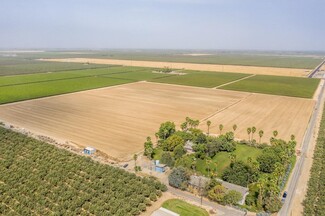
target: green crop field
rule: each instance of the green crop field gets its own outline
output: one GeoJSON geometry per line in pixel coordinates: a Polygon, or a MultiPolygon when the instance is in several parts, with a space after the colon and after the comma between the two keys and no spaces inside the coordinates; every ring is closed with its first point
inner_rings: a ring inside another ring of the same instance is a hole
{"type": "Polygon", "coordinates": [[[179,199],[171,199],[166,201],[162,204],[162,208],[163,207],[176,213],[180,214],[180,216],[207,216],[209,215],[207,211],[197,206],[195,206],[184,201],[179,199]]]}
{"type": "Polygon", "coordinates": [[[24,58],[8,58],[0,57],[0,76],[4,76],[23,74],[40,73],[49,72],[53,72],[71,70],[89,69],[96,68],[107,68],[108,66],[107,65],[91,64],[71,63],[49,62],[45,62],[32,59],[24,58]]]}
{"type": "Polygon", "coordinates": [[[129,83],[133,81],[127,80],[110,78],[102,77],[88,77],[86,78],[79,78],[62,80],[37,83],[29,84],[15,85],[0,87],[0,104],[6,103],[26,100],[44,97],[74,92],[91,89],[129,83]]]}
{"type": "Polygon", "coordinates": [[[143,80],[150,81],[154,81],[154,80],[166,77],[177,76],[175,75],[166,74],[160,73],[155,73],[151,72],[155,69],[150,68],[136,69],[138,68],[134,67],[133,71],[132,72],[132,68],[130,72],[122,73],[117,73],[105,75],[107,77],[123,79],[130,79],[136,81],[145,81],[143,80]]]}
{"type": "Polygon", "coordinates": [[[89,158],[78,155],[26,136],[0,127],[0,140],[1,144],[0,159],[0,215],[117,215],[121,216],[130,215],[137,215],[146,210],[146,206],[157,200],[158,197],[162,195],[162,191],[167,190],[166,186],[150,178],[142,178],[118,168],[96,162],[89,158]]]}
{"type": "Polygon", "coordinates": [[[156,82],[172,84],[185,85],[190,86],[205,87],[210,88],[214,87],[233,81],[249,76],[251,75],[247,74],[233,73],[215,72],[192,71],[181,71],[188,74],[182,75],[170,76],[161,78],[153,79],[150,81],[156,82]]]}
{"type": "Polygon", "coordinates": [[[43,73],[23,75],[5,76],[0,77],[0,104],[44,97],[85,90],[122,84],[143,80],[145,78],[149,79],[155,77],[164,76],[164,74],[154,74],[147,68],[123,67],[115,66],[115,67],[82,70],[78,70],[50,73],[43,73]]]}
{"type": "Polygon", "coordinates": [[[319,79],[302,78],[294,77],[289,77],[261,75],[256,75],[256,76],[237,82],[221,87],[221,89],[230,90],[250,92],[269,94],[276,95],[288,96],[297,97],[308,98],[312,98],[314,93],[317,88],[320,81],[319,79]]]}
{"type": "MultiPolygon", "coordinates": [[[[228,73],[216,72],[192,71],[180,71],[187,74],[184,75],[177,75],[158,73],[152,73],[156,69],[151,68],[135,67],[110,66],[105,68],[74,70],[64,71],[52,73],[42,73],[28,74],[9,76],[0,76],[0,104],[38,98],[92,89],[96,88],[122,84],[144,80],[154,82],[182,85],[211,88],[249,76],[249,74],[228,73]]],[[[221,87],[222,89],[262,93],[280,95],[300,97],[311,98],[319,83],[319,79],[314,79],[287,77],[269,76],[258,75],[221,87]]]]}

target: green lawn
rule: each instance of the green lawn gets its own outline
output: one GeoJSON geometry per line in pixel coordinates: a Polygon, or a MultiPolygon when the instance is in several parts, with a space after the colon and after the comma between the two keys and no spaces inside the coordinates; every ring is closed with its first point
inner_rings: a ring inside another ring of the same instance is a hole
{"type": "Polygon", "coordinates": [[[213,72],[193,71],[183,71],[188,74],[184,75],[168,76],[168,77],[152,79],[151,81],[156,82],[174,84],[191,86],[204,87],[210,88],[218,86],[232,81],[240,79],[251,75],[247,74],[233,73],[213,72]]]}
{"type": "Polygon", "coordinates": [[[273,76],[263,75],[258,75],[253,77],[221,87],[221,89],[230,90],[251,92],[268,94],[288,96],[297,97],[308,98],[312,98],[314,93],[317,88],[320,81],[319,79],[302,78],[294,77],[273,76]]]}
{"type": "Polygon", "coordinates": [[[180,216],[209,216],[208,212],[205,210],[199,207],[188,203],[182,200],[178,199],[171,199],[166,201],[162,204],[162,208],[163,207],[176,213],[180,214],[180,216]]]}
{"type": "MultiPolygon", "coordinates": [[[[236,156],[236,160],[240,161],[244,161],[246,162],[248,157],[252,158],[252,161],[255,161],[258,156],[262,153],[262,150],[257,148],[241,144],[237,144],[236,149],[234,153],[236,156]]],[[[229,166],[231,162],[229,158],[230,153],[226,152],[220,152],[215,155],[212,161],[213,161],[210,165],[210,169],[214,172],[216,172],[217,176],[220,177],[225,169],[229,166]]],[[[205,175],[209,175],[208,174],[207,168],[208,166],[204,160],[197,159],[196,163],[196,167],[199,172],[205,175]]]]}

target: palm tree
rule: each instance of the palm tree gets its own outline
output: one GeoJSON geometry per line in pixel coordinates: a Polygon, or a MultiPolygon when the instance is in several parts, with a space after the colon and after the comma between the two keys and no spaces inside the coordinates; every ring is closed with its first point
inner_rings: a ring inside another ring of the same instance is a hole
{"type": "Polygon", "coordinates": [[[180,127],[181,127],[181,128],[184,132],[187,128],[187,124],[189,124],[187,122],[183,122],[180,127]]]}
{"type": "Polygon", "coordinates": [[[262,131],[261,129],[259,132],[259,136],[260,140],[259,138],[259,143],[261,143],[261,138],[263,137],[264,133],[263,129],[262,131]]]}
{"type": "Polygon", "coordinates": [[[135,162],[135,170],[137,170],[137,166],[136,162],[138,157],[137,154],[134,154],[133,158],[135,162]]]}
{"type": "Polygon", "coordinates": [[[295,135],[292,134],[291,137],[291,141],[294,141],[295,139],[295,135]]]}
{"type": "Polygon", "coordinates": [[[253,136],[256,131],[256,127],[254,125],[252,128],[252,139],[253,141],[253,136]]]}
{"type": "Polygon", "coordinates": [[[233,128],[234,134],[237,128],[237,125],[235,123],[232,128],[233,128]]]}
{"type": "Polygon", "coordinates": [[[273,131],[273,136],[276,138],[278,134],[278,131],[276,130],[273,131]]]}
{"type": "Polygon", "coordinates": [[[267,183],[267,179],[263,176],[261,177],[260,177],[257,183],[257,186],[259,189],[258,201],[260,205],[263,205],[264,191],[265,188],[267,183]]]}
{"type": "Polygon", "coordinates": [[[251,128],[247,128],[247,132],[249,140],[248,138],[249,142],[250,140],[250,135],[252,131],[252,129],[251,128]]]}
{"type": "Polygon", "coordinates": [[[224,126],[221,124],[219,126],[220,134],[222,134],[222,131],[224,126]]]}
{"type": "Polygon", "coordinates": [[[208,130],[207,134],[209,135],[209,131],[211,123],[211,121],[209,119],[207,122],[208,130]]]}

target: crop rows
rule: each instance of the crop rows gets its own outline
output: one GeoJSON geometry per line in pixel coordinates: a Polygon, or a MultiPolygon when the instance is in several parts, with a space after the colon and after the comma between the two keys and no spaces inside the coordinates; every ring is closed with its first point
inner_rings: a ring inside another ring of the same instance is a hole
{"type": "Polygon", "coordinates": [[[74,154],[28,137],[8,130],[0,127],[0,142],[1,146],[0,159],[0,192],[1,196],[0,205],[0,215],[105,215],[137,215],[160,196],[162,192],[166,190],[166,186],[152,179],[138,177],[135,175],[114,167],[95,162],[88,158],[80,156],[74,154]]]}
{"type": "Polygon", "coordinates": [[[307,194],[303,203],[304,207],[304,215],[309,216],[317,215],[318,216],[325,215],[325,157],[325,108],[324,106],[323,115],[321,120],[321,124],[319,130],[317,141],[314,152],[313,163],[311,170],[310,177],[308,184],[307,194]]]}

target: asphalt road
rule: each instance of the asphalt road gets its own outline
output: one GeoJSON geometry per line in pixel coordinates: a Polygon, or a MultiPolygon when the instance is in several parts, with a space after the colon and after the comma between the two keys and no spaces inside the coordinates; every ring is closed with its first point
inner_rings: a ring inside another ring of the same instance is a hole
{"type": "Polygon", "coordinates": [[[325,58],[322,63],[315,68],[308,76],[308,78],[310,78],[314,77],[314,76],[322,66],[325,62],[325,58]]]}
{"type": "Polygon", "coordinates": [[[288,186],[287,190],[288,194],[284,204],[282,208],[278,214],[280,216],[287,216],[291,215],[291,207],[294,194],[295,195],[297,184],[301,175],[302,169],[306,156],[306,152],[308,148],[310,143],[312,142],[314,130],[315,130],[316,122],[317,117],[322,114],[322,109],[321,111],[320,107],[323,102],[323,97],[325,88],[325,84],[323,84],[315,105],[313,113],[308,125],[308,127],[306,131],[302,145],[301,151],[301,155],[297,162],[292,174],[292,178],[288,184],[288,186]]]}

